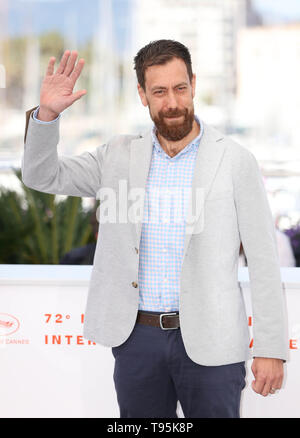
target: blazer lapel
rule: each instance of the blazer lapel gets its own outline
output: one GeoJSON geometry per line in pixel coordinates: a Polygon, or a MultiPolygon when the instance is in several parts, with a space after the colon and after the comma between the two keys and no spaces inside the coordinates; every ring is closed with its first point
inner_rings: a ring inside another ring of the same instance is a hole
{"type": "MultiPolygon", "coordinates": [[[[189,205],[188,207],[187,218],[191,217],[195,210],[194,202],[197,197],[197,193],[203,193],[203,203],[200,203],[200,209],[196,210],[198,219],[186,226],[186,230],[184,244],[183,260],[185,256],[191,237],[195,229],[202,217],[202,210],[211,186],[224,152],[225,147],[223,143],[219,142],[223,137],[217,130],[203,122],[204,131],[200,142],[196,158],[189,205]]],[[[143,189],[143,194],[145,194],[148,174],[150,169],[153,145],[152,144],[151,130],[149,130],[143,135],[137,139],[132,140],[130,148],[129,181],[129,188],[132,189],[136,188],[143,189]]],[[[135,223],[137,239],[138,245],[140,241],[142,225],[142,219],[135,223]]],[[[144,217],[144,201],[141,205],[140,219],[144,217]]]]}
{"type": "MultiPolygon", "coordinates": [[[[151,129],[139,138],[135,139],[131,142],[130,151],[129,178],[129,190],[137,188],[142,189],[145,196],[146,191],[146,187],[147,179],[150,168],[152,153],[152,144],[151,129]]],[[[142,225],[142,219],[136,222],[135,224],[138,246],[140,241],[142,225]]],[[[144,214],[144,199],[141,204],[141,208],[140,217],[143,218],[144,214]]]]}
{"type": "Polygon", "coordinates": [[[182,262],[183,262],[192,235],[195,231],[196,227],[203,226],[198,222],[203,220],[203,209],[205,202],[224,152],[225,148],[224,143],[219,141],[225,137],[214,128],[203,122],[203,135],[200,142],[196,158],[189,203],[187,214],[187,218],[192,218],[195,210],[197,213],[198,220],[194,220],[191,225],[186,224],[186,229],[182,262]],[[195,202],[199,193],[202,196],[200,204],[196,210],[195,202]]]}

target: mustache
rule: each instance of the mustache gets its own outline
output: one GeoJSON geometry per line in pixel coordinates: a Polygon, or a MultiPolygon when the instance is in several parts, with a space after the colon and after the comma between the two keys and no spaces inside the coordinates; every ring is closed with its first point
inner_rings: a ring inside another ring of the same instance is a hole
{"type": "Polygon", "coordinates": [[[159,112],[159,117],[167,117],[171,118],[174,117],[185,116],[187,112],[187,109],[183,110],[182,110],[174,109],[176,110],[169,111],[165,113],[161,112],[159,112]]]}

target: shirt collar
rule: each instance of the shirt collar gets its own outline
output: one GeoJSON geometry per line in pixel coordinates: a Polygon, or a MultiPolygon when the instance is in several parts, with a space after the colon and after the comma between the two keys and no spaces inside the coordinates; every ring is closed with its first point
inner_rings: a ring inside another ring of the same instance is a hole
{"type": "Polygon", "coordinates": [[[172,159],[176,158],[186,152],[199,146],[200,141],[203,134],[203,124],[200,118],[195,114],[194,117],[196,121],[200,126],[200,132],[198,136],[194,139],[187,145],[176,155],[174,157],[170,157],[163,149],[160,144],[156,134],[157,130],[155,125],[153,125],[151,130],[152,142],[153,146],[156,151],[156,152],[164,154],[167,158],[172,159]]]}

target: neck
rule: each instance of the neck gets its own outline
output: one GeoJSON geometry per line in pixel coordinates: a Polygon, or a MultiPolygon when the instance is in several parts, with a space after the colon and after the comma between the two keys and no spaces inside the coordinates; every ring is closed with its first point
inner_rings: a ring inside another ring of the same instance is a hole
{"type": "Polygon", "coordinates": [[[170,156],[172,157],[176,155],[194,139],[199,135],[200,131],[200,125],[194,119],[192,129],[189,134],[182,139],[178,141],[172,141],[168,140],[163,137],[157,132],[157,137],[163,150],[170,156]]]}

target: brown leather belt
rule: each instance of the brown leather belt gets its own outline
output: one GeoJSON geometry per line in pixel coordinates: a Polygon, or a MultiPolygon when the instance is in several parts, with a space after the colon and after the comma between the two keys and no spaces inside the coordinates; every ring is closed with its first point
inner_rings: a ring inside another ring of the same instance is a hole
{"type": "Polygon", "coordinates": [[[155,327],[159,327],[164,330],[171,329],[176,329],[180,327],[179,316],[179,312],[173,312],[157,314],[144,313],[143,311],[138,311],[137,319],[136,322],[141,324],[148,325],[155,327]]]}

